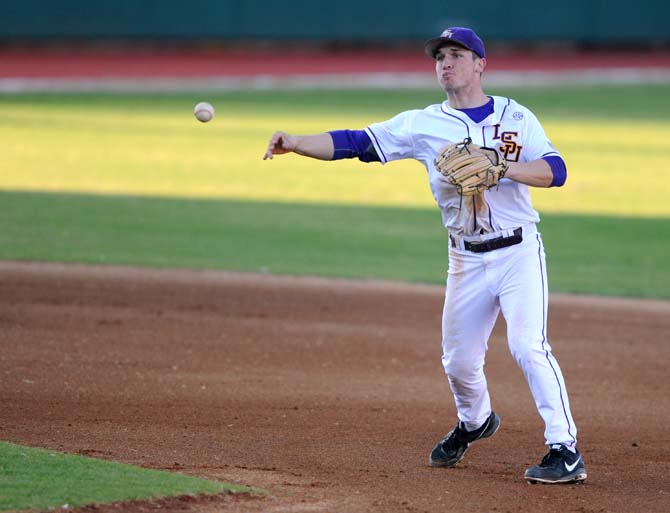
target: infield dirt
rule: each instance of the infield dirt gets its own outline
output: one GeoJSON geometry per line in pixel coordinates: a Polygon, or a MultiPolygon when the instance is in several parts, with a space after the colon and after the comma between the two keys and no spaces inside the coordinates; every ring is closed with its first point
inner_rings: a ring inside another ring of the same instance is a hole
{"type": "Polygon", "coordinates": [[[551,297],[548,335],[565,375],[589,477],[584,485],[530,486],[522,479],[524,468],[538,462],[544,454],[542,426],[521,373],[507,350],[501,319],[491,340],[486,369],[494,408],[503,420],[496,436],[473,445],[462,464],[453,469],[433,469],[426,464],[431,447],[456,423],[454,406],[440,362],[440,321],[443,287],[190,271],[167,271],[0,262],[0,383],[1,397],[0,438],[12,442],[268,488],[269,497],[211,500],[183,499],[149,503],[133,502],[109,511],[372,512],[476,512],[488,511],[597,512],[670,512],[670,383],[668,379],[670,302],[567,296],[551,297]]]}

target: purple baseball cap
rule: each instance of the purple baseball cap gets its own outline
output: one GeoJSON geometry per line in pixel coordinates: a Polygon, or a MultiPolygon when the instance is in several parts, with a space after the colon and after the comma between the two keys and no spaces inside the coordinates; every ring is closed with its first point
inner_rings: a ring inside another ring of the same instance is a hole
{"type": "Polygon", "coordinates": [[[481,58],[486,58],[484,44],[480,37],[471,29],[463,27],[452,27],[443,31],[440,36],[428,40],[424,45],[425,52],[430,58],[435,58],[437,50],[442,46],[449,43],[454,43],[463,47],[475,53],[481,58]]]}

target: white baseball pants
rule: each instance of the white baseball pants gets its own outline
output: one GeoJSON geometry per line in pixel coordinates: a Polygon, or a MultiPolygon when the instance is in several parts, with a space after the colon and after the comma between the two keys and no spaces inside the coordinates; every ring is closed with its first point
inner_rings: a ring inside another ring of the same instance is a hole
{"type": "Polygon", "coordinates": [[[455,400],[458,417],[468,430],[476,429],[486,420],[492,410],[484,370],[485,356],[490,335],[501,310],[506,321],[509,349],[526,378],[539,413],[545,424],[545,438],[547,444],[563,443],[571,447],[576,444],[576,428],[571,415],[566,386],[558,363],[552,354],[546,335],[547,327],[548,293],[544,249],[540,235],[533,225],[524,228],[523,241],[517,245],[484,253],[474,253],[450,246],[448,275],[442,326],[443,340],[443,363],[455,400]]]}

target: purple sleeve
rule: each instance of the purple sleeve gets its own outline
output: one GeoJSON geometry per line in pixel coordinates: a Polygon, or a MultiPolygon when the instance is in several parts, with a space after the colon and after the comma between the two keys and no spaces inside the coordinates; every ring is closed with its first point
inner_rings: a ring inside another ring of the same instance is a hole
{"type": "Polygon", "coordinates": [[[373,145],[371,140],[365,131],[361,130],[338,130],[329,132],[332,138],[334,147],[334,153],[333,160],[349,158],[357,158],[363,162],[368,162],[381,161],[373,145]]]}
{"type": "Polygon", "coordinates": [[[552,155],[543,157],[543,159],[550,165],[553,177],[552,181],[549,187],[558,187],[563,186],[566,181],[567,177],[567,171],[565,163],[563,159],[560,156],[552,155]]]}

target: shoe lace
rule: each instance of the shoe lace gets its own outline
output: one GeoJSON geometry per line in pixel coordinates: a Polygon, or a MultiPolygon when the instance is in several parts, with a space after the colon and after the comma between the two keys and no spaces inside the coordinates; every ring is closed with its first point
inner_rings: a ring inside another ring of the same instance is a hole
{"type": "Polygon", "coordinates": [[[562,456],[560,450],[558,449],[551,448],[549,452],[544,456],[540,465],[544,467],[552,467],[558,462],[562,461],[562,456]]]}
{"type": "Polygon", "coordinates": [[[457,449],[463,442],[462,438],[463,432],[459,423],[455,428],[446,435],[441,444],[444,449],[457,449]]]}

